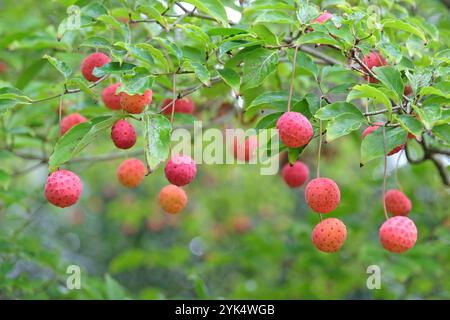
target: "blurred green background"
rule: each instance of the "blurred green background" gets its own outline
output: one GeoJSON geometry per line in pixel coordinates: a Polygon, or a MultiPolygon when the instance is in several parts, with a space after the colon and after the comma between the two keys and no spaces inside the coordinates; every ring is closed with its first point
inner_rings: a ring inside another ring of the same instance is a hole
{"type": "MultiPolygon", "coordinates": [[[[96,299],[218,299],[450,299],[450,237],[449,190],[444,187],[434,166],[428,162],[417,165],[401,165],[398,171],[398,179],[414,205],[410,216],[418,226],[419,236],[416,247],[401,256],[384,251],[378,240],[378,228],[384,220],[381,198],[383,171],[383,161],[373,161],[360,169],[359,164],[360,133],[357,132],[323,147],[321,174],[335,180],[341,188],[341,204],[330,216],[343,220],[347,226],[348,236],[344,247],[335,255],[318,252],[310,240],[311,231],[320,218],[305,206],[302,189],[288,189],[280,176],[261,176],[257,166],[234,165],[230,166],[199,166],[197,179],[185,189],[189,198],[188,207],[179,215],[174,217],[163,214],[156,201],[158,190],[167,183],[161,169],[146,178],[136,190],[128,190],[118,184],[114,173],[121,160],[73,163],[67,166],[83,179],[83,195],[75,207],[58,209],[46,203],[42,190],[48,172],[45,165],[28,173],[28,169],[40,163],[30,160],[24,160],[5,150],[0,150],[0,165],[2,169],[20,169],[0,192],[0,299],[67,299],[71,298],[96,299]],[[79,265],[82,270],[82,290],[68,290],[66,286],[68,265],[79,265]],[[382,282],[380,290],[368,290],[366,268],[371,265],[381,266],[382,282]]],[[[84,54],[69,54],[60,49],[67,44],[55,40],[55,28],[66,14],[65,10],[70,1],[16,1],[0,1],[0,60],[6,64],[6,72],[0,73],[0,84],[17,83],[34,97],[45,97],[56,89],[48,84],[56,81],[55,71],[41,58],[45,53],[57,52],[76,68],[84,54]]],[[[36,105],[21,106],[21,116],[10,115],[1,124],[14,132],[15,145],[50,152],[47,141],[55,141],[57,134],[57,99],[36,105]]],[[[64,100],[68,112],[83,109],[83,114],[88,116],[106,110],[81,95],[73,95],[64,100]]],[[[216,108],[230,97],[210,98],[211,92],[219,92],[224,89],[216,85],[211,91],[203,90],[195,95],[197,107],[207,105],[216,108]]],[[[86,150],[86,154],[110,153],[114,149],[109,137],[103,137],[86,150]]],[[[315,177],[317,140],[307,148],[301,158],[310,168],[311,176],[315,177]]],[[[436,14],[443,8],[438,1],[431,1],[427,9],[436,14]]],[[[396,187],[394,171],[390,171],[387,188],[396,187]]],[[[234,117],[230,126],[241,127],[239,119],[234,117]]],[[[396,161],[393,156],[388,166],[395,169],[396,161]]],[[[135,150],[141,148],[143,140],[140,136],[135,150]]],[[[128,152],[115,150],[126,158],[128,152]]]]}

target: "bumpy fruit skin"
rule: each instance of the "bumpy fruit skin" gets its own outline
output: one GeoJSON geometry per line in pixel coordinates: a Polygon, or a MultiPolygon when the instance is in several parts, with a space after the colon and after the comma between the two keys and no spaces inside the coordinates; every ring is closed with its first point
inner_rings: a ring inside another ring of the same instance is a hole
{"type": "Polygon", "coordinates": [[[136,142],[137,137],[136,132],[132,124],[124,120],[118,120],[113,124],[111,132],[111,137],[116,147],[122,149],[128,149],[132,147],[136,142]]]}
{"type": "Polygon", "coordinates": [[[316,23],[322,24],[326,22],[327,20],[331,19],[333,15],[332,14],[328,12],[325,12],[322,14],[317,18],[312,21],[314,22],[318,22],[316,23]]]}
{"type": "Polygon", "coordinates": [[[282,175],[284,180],[288,186],[292,188],[296,188],[301,186],[308,180],[309,176],[309,169],[304,163],[300,161],[296,161],[292,166],[290,163],[285,164],[282,170],[282,175]]]}
{"type": "Polygon", "coordinates": [[[417,229],[413,221],[407,217],[403,216],[396,216],[389,219],[383,223],[379,231],[379,235],[380,241],[383,247],[387,250],[394,253],[402,253],[412,248],[415,244],[417,240],[417,229]]]}
{"type": "Polygon", "coordinates": [[[105,105],[107,107],[112,110],[118,110],[122,109],[120,102],[121,96],[122,93],[116,94],[116,89],[120,86],[120,82],[116,82],[118,83],[112,84],[110,85],[103,90],[102,94],[102,98],[105,105]]]}
{"type": "Polygon", "coordinates": [[[66,117],[61,120],[60,128],[60,132],[62,136],[63,135],[70,129],[74,126],[80,123],[87,122],[88,120],[84,117],[78,113],[72,113],[66,117]]]}
{"type": "Polygon", "coordinates": [[[158,196],[158,201],[160,205],[164,211],[170,214],[176,214],[182,211],[186,207],[187,203],[187,196],[184,190],[178,186],[172,185],[168,185],[163,187],[160,192],[158,196]]]}
{"type": "MultiPolygon", "coordinates": [[[[379,127],[383,125],[383,123],[381,122],[376,122],[374,126],[370,126],[365,129],[362,134],[363,139],[368,135],[379,128],[379,127]]],[[[394,154],[398,152],[404,148],[405,144],[401,144],[403,145],[398,146],[391,150],[388,154],[389,156],[394,154]]],[[[409,135],[408,136],[409,138],[409,135]]]]}
{"type": "Polygon", "coordinates": [[[188,156],[177,155],[170,158],[164,169],[167,180],[172,184],[179,186],[187,185],[193,181],[196,175],[197,171],[195,162],[192,158],[188,156]]]}
{"type": "Polygon", "coordinates": [[[341,220],[334,218],[327,218],[315,226],[312,233],[312,241],[319,251],[330,253],[338,251],[342,246],[346,240],[347,232],[345,224],[341,220]]]}
{"type": "Polygon", "coordinates": [[[152,101],[152,90],[146,90],[143,95],[136,94],[132,95],[123,92],[121,95],[120,104],[123,109],[128,112],[134,114],[139,114],[143,112],[145,108],[145,106],[151,103],[152,101]]]}
{"type": "Polygon", "coordinates": [[[412,204],[410,200],[404,193],[396,189],[392,189],[387,191],[384,198],[386,206],[387,211],[396,216],[407,216],[411,210],[412,204]]]}
{"type": "Polygon", "coordinates": [[[247,162],[251,160],[255,157],[257,151],[258,145],[258,141],[256,136],[251,136],[244,140],[245,141],[240,141],[237,136],[234,138],[233,145],[233,155],[235,159],[247,162]]]}
{"type": "Polygon", "coordinates": [[[315,212],[324,214],[328,213],[332,211],[339,205],[340,201],[340,191],[338,186],[333,180],[326,178],[317,178],[310,181],[307,185],[305,191],[305,199],[308,206],[315,212]]]}
{"type": "Polygon", "coordinates": [[[280,138],[283,143],[288,147],[295,148],[303,146],[309,143],[313,135],[313,129],[308,119],[300,113],[296,112],[286,112],[279,118],[276,125],[279,132],[280,138]]]}
{"type": "Polygon", "coordinates": [[[52,173],[47,179],[45,187],[45,195],[48,201],[54,205],[61,208],[69,207],[75,204],[78,200],[81,194],[82,190],[82,183],[80,178],[74,173],[68,170],[59,170],[52,173]]]}
{"type": "Polygon", "coordinates": [[[174,103],[171,107],[165,108],[165,107],[172,102],[173,99],[168,98],[163,101],[161,109],[163,110],[161,114],[169,115],[172,113],[172,109],[175,107],[174,113],[178,113],[193,114],[195,107],[195,105],[193,101],[187,98],[176,99],[174,103]]]}
{"type": "MultiPolygon", "coordinates": [[[[373,67],[379,67],[383,66],[388,65],[388,63],[384,57],[380,54],[376,52],[372,51],[371,50],[370,54],[363,57],[363,61],[371,71],[373,67]]],[[[369,81],[371,83],[376,83],[379,81],[373,77],[367,76],[364,78],[369,81]]]]}
{"type": "Polygon", "coordinates": [[[110,62],[110,59],[106,54],[99,52],[95,53],[93,53],[88,56],[82,61],[81,68],[82,73],[86,80],[93,82],[98,81],[100,78],[97,77],[92,74],[93,70],[97,67],[100,67],[110,62]]]}
{"type": "Polygon", "coordinates": [[[120,183],[125,186],[129,188],[135,188],[141,183],[145,176],[146,172],[146,168],[142,162],[138,159],[134,158],[129,158],[131,159],[124,160],[118,168],[117,171],[117,176],[120,183]]]}

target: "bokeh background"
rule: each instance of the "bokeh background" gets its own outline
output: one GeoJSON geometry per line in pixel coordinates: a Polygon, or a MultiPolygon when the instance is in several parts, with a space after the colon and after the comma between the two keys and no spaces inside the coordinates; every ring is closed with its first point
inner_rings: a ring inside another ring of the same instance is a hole
{"type": "MultiPolygon", "coordinates": [[[[163,213],[156,200],[159,189],[167,183],[161,169],[147,177],[137,189],[129,190],[119,185],[114,174],[121,160],[78,162],[67,167],[82,177],[84,189],[77,206],[59,210],[46,203],[42,190],[48,172],[46,166],[35,160],[24,159],[2,148],[0,152],[0,168],[15,171],[11,181],[2,181],[0,192],[0,299],[123,299],[218,299],[446,299],[450,298],[450,229],[449,190],[444,187],[435,167],[429,162],[411,166],[401,157],[398,170],[396,156],[389,159],[388,188],[396,187],[396,177],[414,205],[410,216],[418,226],[419,238],[415,247],[401,256],[384,251],[378,240],[378,228],[384,220],[381,198],[384,161],[373,161],[359,168],[360,131],[324,145],[320,173],[335,180],[341,188],[341,204],[330,216],[344,220],[349,235],[342,250],[334,255],[318,252],[310,240],[311,231],[320,218],[305,205],[302,188],[292,190],[285,185],[280,175],[261,176],[257,165],[199,165],[196,181],[185,188],[189,198],[188,207],[179,216],[169,216],[163,213]],[[82,290],[66,289],[66,267],[78,264],[82,270],[82,290]],[[380,290],[368,290],[366,268],[371,265],[381,266],[382,284],[380,290]]],[[[55,40],[55,28],[66,14],[65,10],[70,1],[2,1],[0,5],[0,83],[15,83],[36,98],[48,96],[57,75],[41,57],[50,52],[62,57],[76,69],[84,52],[65,53],[67,44],[55,40]]],[[[4,132],[14,133],[15,145],[50,152],[47,142],[57,138],[58,100],[22,107],[20,114],[2,118],[1,146],[11,138],[4,132]]],[[[198,108],[205,110],[198,118],[210,119],[224,102],[232,102],[229,96],[217,97],[224,88],[219,85],[209,90],[202,90],[194,96],[198,108]]],[[[66,112],[81,110],[86,117],[106,110],[80,94],[64,99],[66,112]]],[[[427,5],[421,7],[423,15],[433,17],[448,34],[448,10],[438,1],[426,1],[427,5]]],[[[114,152],[129,156],[126,151],[115,151],[107,135],[87,149],[82,155],[102,154],[114,152]]],[[[307,148],[301,159],[310,167],[311,177],[315,177],[317,141],[307,148]]],[[[233,115],[226,127],[251,127],[254,123],[242,123],[241,118],[233,115]]],[[[141,136],[134,150],[142,148],[141,136]]],[[[307,79],[298,79],[307,88],[307,79]]]]}

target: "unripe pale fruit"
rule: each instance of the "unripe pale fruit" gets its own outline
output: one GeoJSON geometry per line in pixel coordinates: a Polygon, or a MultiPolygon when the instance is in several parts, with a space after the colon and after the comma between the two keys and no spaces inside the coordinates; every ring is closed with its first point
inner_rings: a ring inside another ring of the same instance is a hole
{"type": "Polygon", "coordinates": [[[165,175],[168,181],[173,184],[177,186],[181,186],[186,185],[193,181],[196,175],[197,171],[195,162],[192,158],[188,156],[177,155],[170,158],[165,167],[164,172],[165,170],[165,175]]]}
{"type": "Polygon", "coordinates": [[[82,61],[81,68],[82,73],[85,79],[91,82],[94,82],[99,80],[100,78],[97,77],[92,74],[93,70],[97,67],[100,67],[110,62],[110,59],[106,54],[99,52],[95,53],[93,53],[89,55],[82,61]]]}
{"type": "Polygon", "coordinates": [[[306,187],[305,192],[305,199],[308,206],[315,212],[324,214],[328,213],[332,211],[339,205],[340,201],[340,191],[338,186],[333,180],[326,178],[317,178],[310,181],[306,187]]]}
{"type": "Polygon", "coordinates": [[[386,206],[387,211],[396,216],[407,216],[411,210],[412,206],[410,199],[402,192],[396,189],[392,189],[387,191],[384,198],[386,206]]]}
{"type": "Polygon", "coordinates": [[[296,161],[292,166],[289,162],[283,167],[282,171],[282,175],[284,180],[289,187],[294,188],[302,186],[309,178],[309,168],[305,164],[300,161],[296,161]]]}
{"type": "Polygon", "coordinates": [[[78,200],[81,194],[82,190],[82,183],[79,177],[74,173],[68,170],[59,170],[52,173],[47,179],[45,187],[45,195],[48,201],[54,205],[63,208],[71,206],[75,204],[78,200]]]}
{"type": "Polygon", "coordinates": [[[172,109],[175,107],[174,113],[180,113],[191,114],[194,112],[195,106],[194,102],[190,99],[186,98],[176,99],[174,103],[171,107],[164,108],[171,103],[173,99],[168,98],[163,101],[161,109],[163,110],[161,113],[166,115],[170,115],[172,113],[172,109]]]}
{"type": "Polygon", "coordinates": [[[256,154],[258,146],[258,141],[256,136],[251,136],[244,140],[245,141],[240,141],[237,136],[234,138],[233,145],[233,154],[234,158],[239,160],[248,162],[254,158],[256,154]]]}
{"type": "Polygon", "coordinates": [[[120,82],[116,82],[118,83],[112,84],[110,85],[103,90],[102,94],[102,98],[105,105],[107,107],[112,110],[118,110],[122,109],[120,102],[121,97],[121,93],[117,94],[116,93],[117,88],[120,86],[120,82]]]}
{"type": "Polygon", "coordinates": [[[308,119],[300,113],[296,112],[285,112],[278,120],[276,126],[279,131],[280,139],[287,147],[294,148],[300,147],[308,144],[311,139],[313,135],[313,129],[308,119]]]}
{"type": "Polygon", "coordinates": [[[63,135],[70,129],[74,126],[80,123],[87,122],[88,120],[84,117],[78,113],[72,113],[61,120],[60,127],[60,131],[61,135],[63,135]]]}
{"type": "Polygon", "coordinates": [[[322,24],[326,22],[327,20],[331,19],[333,15],[332,14],[328,12],[325,12],[322,14],[317,18],[312,21],[313,22],[318,22],[316,23],[322,24]]]}
{"type": "Polygon", "coordinates": [[[152,101],[152,90],[146,90],[143,95],[136,94],[132,95],[130,95],[124,92],[121,93],[121,97],[120,102],[122,108],[126,111],[133,114],[139,114],[143,112],[145,108],[145,106],[151,103],[152,101]]]}
{"type": "Polygon", "coordinates": [[[387,250],[394,253],[402,253],[412,248],[415,244],[417,240],[417,229],[413,221],[407,217],[403,216],[396,216],[389,219],[383,223],[379,231],[379,235],[380,241],[383,247],[387,250]]]}
{"type": "Polygon", "coordinates": [[[342,246],[346,240],[347,232],[345,224],[341,220],[334,218],[327,218],[315,226],[312,233],[312,241],[317,248],[318,249],[323,252],[330,253],[338,251],[342,246]]]}
{"type": "MultiPolygon", "coordinates": [[[[379,67],[383,66],[388,65],[388,63],[384,57],[379,53],[372,51],[371,50],[370,54],[363,57],[363,61],[366,66],[371,70],[375,67],[379,67]]],[[[376,83],[379,81],[373,77],[367,76],[364,78],[369,81],[371,83],[376,83]]]]}
{"type": "Polygon", "coordinates": [[[132,147],[136,142],[137,137],[136,132],[132,124],[124,120],[118,120],[113,124],[111,132],[111,137],[116,147],[122,149],[128,149],[132,147]]]}
{"type": "Polygon", "coordinates": [[[187,203],[187,196],[184,190],[178,186],[172,185],[168,185],[163,187],[160,192],[158,196],[158,201],[162,209],[166,212],[170,214],[176,214],[182,211],[186,207],[187,203]]]}
{"type": "Polygon", "coordinates": [[[120,183],[125,186],[129,188],[135,188],[141,183],[145,176],[146,172],[146,168],[142,162],[138,159],[134,158],[129,158],[131,159],[124,160],[118,168],[117,171],[117,176],[120,183]]]}
{"type": "MultiPolygon", "coordinates": [[[[379,127],[383,125],[383,123],[381,122],[376,122],[375,125],[367,127],[363,132],[362,135],[363,139],[368,135],[379,128],[379,127]]],[[[389,156],[394,154],[402,150],[405,145],[406,144],[401,144],[403,145],[398,146],[391,150],[388,154],[389,156]]]]}

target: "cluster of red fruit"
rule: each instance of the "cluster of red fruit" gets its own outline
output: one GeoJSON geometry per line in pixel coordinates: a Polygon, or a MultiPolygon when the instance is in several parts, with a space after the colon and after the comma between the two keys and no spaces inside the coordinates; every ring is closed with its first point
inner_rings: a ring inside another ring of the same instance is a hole
{"type": "MultiPolygon", "coordinates": [[[[196,164],[189,156],[174,156],[168,162],[165,168],[166,177],[171,184],[162,188],[158,196],[159,203],[166,212],[174,214],[183,210],[187,203],[186,193],[180,187],[190,183],[196,176],[196,164]]],[[[77,202],[82,192],[82,186],[81,179],[74,173],[68,170],[58,170],[49,175],[45,188],[45,194],[49,202],[56,206],[63,208],[71,206],[77,202]]],[[[120,86],[119,82],[110,85],[102,91],[102,98],[106,106],[112,110],[123,110],[133,114],[143,113],[145,106],[152,102],[152,90],[147,90],[141,95],[137,94],[131,95],[124,92],[115,93],[120,86]]],[[[147,172],[145,165],[141,160],[134,158],[123,160],[117,170],[117,177],[120,183],[129,188],[135,188],[142,182],[147,172]]],[[[111,134],[112,141],[117,148],[128,149],[135,145],[137,138],[136,131],[132,124],[125,120],[119,120],[112,125],[111,134]]],[[[82,74],[89,81],[94,82],[101,79],[92,74],[93,70],[110,62],[109,57],[102,53],[93,53],[84,59],[81,65],[82,74]]],[[[195,107],[193,102],[188,99],[178,99],[168,108],[173,99],[167,99],[162,102],[161,113],[168,115],[174,112],[192,114],[195,107]]],[[[62,119],[59,132],[63,135],[77,124],[88,121],[85,117],[77,113],[73,113],[62,119]]]]}

